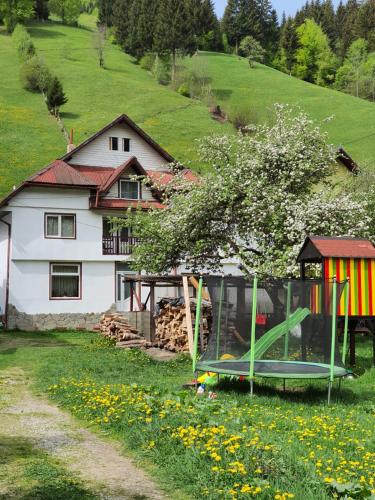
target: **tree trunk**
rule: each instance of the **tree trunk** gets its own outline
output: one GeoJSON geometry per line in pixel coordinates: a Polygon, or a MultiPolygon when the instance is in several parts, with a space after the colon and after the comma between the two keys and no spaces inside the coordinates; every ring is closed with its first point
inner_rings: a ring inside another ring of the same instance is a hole
{"type": "Polygon", "coordinates": [[[176,68],[176,49],[173,49],[172,54],[172,65],[171,80],[173,84],[175,80],[176,68]]]}

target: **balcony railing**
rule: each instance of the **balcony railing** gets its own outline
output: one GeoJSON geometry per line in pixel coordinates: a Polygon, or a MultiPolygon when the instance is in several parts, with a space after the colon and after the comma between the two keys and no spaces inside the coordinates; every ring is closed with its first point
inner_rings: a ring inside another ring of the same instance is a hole
{"type": "Polygon", "coordinates": [[[103,237],[103,255],[132,255],[134,246],[137,245],[138,241],[136,237],[130,237],[126,238],[119,236],[111,236],[107,237],[103,237]]]}

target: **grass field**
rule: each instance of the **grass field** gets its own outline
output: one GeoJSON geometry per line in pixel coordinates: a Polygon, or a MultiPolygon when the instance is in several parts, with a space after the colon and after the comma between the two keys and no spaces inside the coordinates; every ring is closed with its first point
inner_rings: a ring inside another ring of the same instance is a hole
{"type": "MultiPolygon", "coordinates": [[[[81,142],[119,114],[127,113],[176,158],[187,164],[192,160],[194,168],[200,169],[196,162],[196,139],[212,133],[226,133],[234,131],[230,124],[220,124],[212,120],[205,105],[200,102],[186,98],[159,84],[116,46],[109,44],[105,56],[105,70],[99,68],[92,45],[92,18],[87,16],[80,21],[86,25],[80,29],[51,22],[30,25],[29,29],[39,53],[62,81],[69,101],[62,109],[62,118],[67,128],[75,128],[75,143],[81,142]]],[[[205,53],[198,56],[203,58],[215,93],[224,110],[241,107],[250,108],[254,117],[262,121],[269,116],[271,105],[276,102],[285,102],[299,105],[318,120],[334,115],[334,119],[325,125],[331,141],[337,145],[341,144],[360,162],[366,161],[375,164],[375,104],[305,83],[269,68],[258,65],[254,70],[250,70],[246,61],[229,55],[205,53]]],[[[0,61],[2,72],[0,83],[0,132],[2,139],[0,147],[0,197],[29,175],[65,152],[65,141],[54,120],[48,116],[40,95],[28,93],[21,88],[18,77],[19,67],[15,49],[9,36],[0,30],[0,61]]]]}
{"type": "Polygon", "coordinates": [[[193,391],[182,389],[182,384],[191,378],[190,362],[184,358],[166,363],[155,362],[139,351],[124,352],[109,346],[95,334],[69,333],[24,334],[19,332],[0,335],[0,371],[20,366],[33,381],[35,389],[50,396],[88,426],[122,443],[129,454],[133,456],[163,485],[168,485],[169,491],[182,491],[188,498],[227,499],[257,498],[285,500],[289,498],[312,500],[334,498],[369,498],[374,495],[375,463],[375,370],[371,368],[371,347],[367,340],[360,341],[358,349],[358,365],[355,370],[359,377],[354,380],[344,382],[341,394],[336,389],[332,406],[326,407],[326,382],[315,382],[310,386],[300,382],[288,382],[289,391],[282,393],[280,382],[257,383],[254,399],[250,400],[247,385],[225,385],[220,388],[217,401],[196,397],[193,391]]]}

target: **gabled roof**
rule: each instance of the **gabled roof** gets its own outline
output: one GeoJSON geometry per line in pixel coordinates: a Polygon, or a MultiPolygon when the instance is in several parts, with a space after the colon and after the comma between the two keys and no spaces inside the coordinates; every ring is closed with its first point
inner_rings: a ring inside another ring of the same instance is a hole
{"type": "Polygon", "coordinates": [[[75,154],[100,136],[114,126],[124,123],[128,126],[141,137],[156,151],[168,162],[175,162],[175,159],[165,150],[158,144],[143,130],[125,114],[122,114],[110,123],[90,137],[83,142],[78,146],[71,151],[62,156],[60,159],[65,161],[69,161],[72,157],[75,154]]]}
{"type": "Polygon", "coordinates": [[[36,184],[41,184],[62,185],[67,186],[92,187],[96,186],[91,181],[81,174],[75,169],[63,161],[61,160],[55,160],[54,162],[36,174],[35,174],[26,180],[27,183],[36,184]]]}
{"type": "Polygon", "coordinates": [[[138,161],[136,157],[131,157],[131,158],[115,169],[114,169],[112,173],[104,183],[100,187],[100,193],[105,193],[115,184],[117,180],[129,170],[134,169],[139,176],[147,176],[147,172],[143,168],[138,161]]]}
{"type": "Polygon", "coordinates": [[[333,237],[311,236],[306,239],[297,258],[297,262],[307,261],[314,262],[320,262],[322,259],[331,257],[342,258],[367,258],[375,259],[375,248],[371,241],[366,239],[345,237],[333,237]]]}

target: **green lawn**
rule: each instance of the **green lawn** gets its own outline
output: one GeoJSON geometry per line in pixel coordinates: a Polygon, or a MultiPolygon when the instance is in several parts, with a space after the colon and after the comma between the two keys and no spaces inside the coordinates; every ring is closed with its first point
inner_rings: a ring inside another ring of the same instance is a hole
{"type": "Polygon", "coordinates": [[[335,390],[332,407],[325,406],[326,383],[318,381],[309,386],[302,382],[288,382],[289,391],[283,393],[279,382],[257,382],[254,399],[250,399],[247,385],[224,385],[219,389],[217,401],[196,396],[192,390],[182,390],[182,384],[191,378],[190,362],[185,358],[166,363],[155,362],[139,351],[121,351],[109,346],[95,334],[57,332],[42,334],[10,333],[0,335],[0,370],[20,366],[31,377],[37,390],[45,393],[95,430],[102,432],[116,440],[163,484],[169,484],[170,491],[180,489],[193,499],[260,498],[322,500],[334,497],[333,492],[340,492],[336,498],[370,498],[375,479],[375,370],[371,368],[371,346],[367,340],[360,340],[358,348],[358,365],[355,370],[359,378],[344,381],[341,393],[335,390]]]}
{"type": "MultiPolygon", "coordinates": [[[[57,22],[35,23],[28,27],[39,53],[62,81],[69,101],[62,109],[62,117],[67,129],[74,128],[76,144],[82,141],[121,113],[127,113],[177,159],[199,170],[196,160],[196,140],[212,133],[225,133],[234,131],[230,124],[220,124],[212,120],[205,105],[200,102],[186,98],[159,84],[144,70],[137,65],[115,45],[109,44],[105,56],[106,69],[99,68],[92,45],[93,17],[85,16],[81,21],[85,26],[81,28],[63,26],[57,22]]],[[[318,120],[334,115],[333,120],[325,125],[331,142],[344,145],[357,161],[375,164],[375,104],[340,93],[314,86],[288,76],[270,68],[258,65],[251,71],[246,61],[230,55],[203,53],[198,56],[202,58],[208,74],[212,79],[211,86],[225,110],[241,107],[250,108],[254,117],[261,121],[269,117],[271,104],[278,102],[297,104],[318,120]]],[[[19,64],[15,49],[9,36],[0,30],[0,63],[2,70],[0,85],[0,197],[28,176],[65,152],[65,141],[54,120],[48,116],[40,95],[24,92],[19,83],[19,64]]]]}
{"type": "Polygon", "coordinates": [[[318,121],[331,117],[333,118],[323,126],[328,133],[329,139],[335,146],[343,145],[358,162],[369,162],[375,166],[375,104],[346,94],[307,83],[287,75],[269,67],[257,64],[255,68],[250,69],[247,60],[235,56],[212,53],[202,53],[198,56],[205,61],[203,65],[212,80],[212,88],[224,110],[248,108],[256,120],[265,121],[270,117],[270,111],[274,103],[286,103],[300,107],[318,121]]]}

